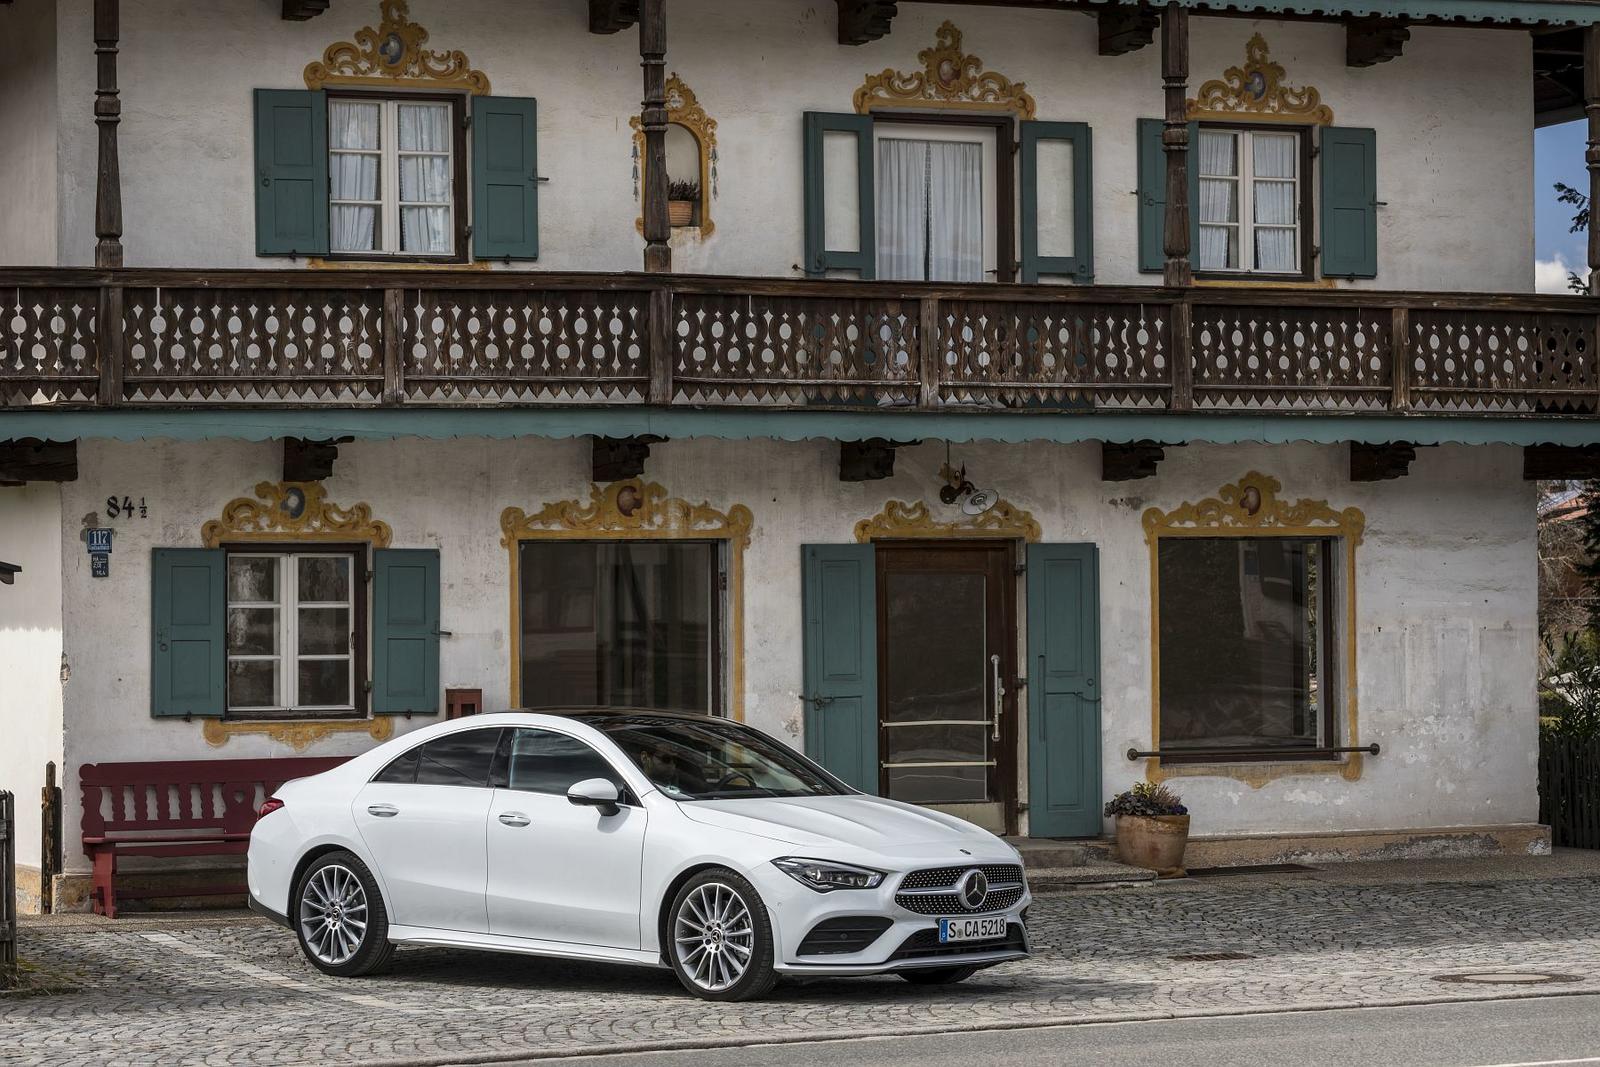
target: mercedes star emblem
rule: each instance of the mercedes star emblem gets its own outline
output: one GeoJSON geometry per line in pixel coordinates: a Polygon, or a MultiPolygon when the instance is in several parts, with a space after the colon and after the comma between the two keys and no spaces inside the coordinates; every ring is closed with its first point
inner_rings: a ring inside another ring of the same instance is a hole
{"type": "Polygon", "coordinates": [[[970,909],[976,909],[982,906],[988,894],[988,879],[982,870],[974,868],[965,874],[957,886],[957,893],[964,904],[970,909]]]}

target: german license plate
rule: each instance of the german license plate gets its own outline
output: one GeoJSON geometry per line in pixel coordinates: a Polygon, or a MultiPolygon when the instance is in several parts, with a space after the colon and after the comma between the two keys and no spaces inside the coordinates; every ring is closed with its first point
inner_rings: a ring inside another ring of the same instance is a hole
{"type": "Polygon", "coordinates": [[[1007,932],[1007,925],[1005,916],[990,916],[988,917],[956,918],[944,918],[939,920],[939,942],[945,943],[999,939],[1005,937],[1007,932]]]}

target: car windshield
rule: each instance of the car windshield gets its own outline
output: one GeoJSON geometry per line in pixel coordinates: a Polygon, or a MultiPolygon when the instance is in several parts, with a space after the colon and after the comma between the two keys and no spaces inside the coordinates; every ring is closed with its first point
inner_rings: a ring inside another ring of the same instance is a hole
{"type": "Polygon", "coordinates": [[[663,794],[679,801],[740,798],[843,795],[848,789],[785,746],[747,728],[712,719],[701,721],[666,719],[641,716],[597,717],[586,720],[616,743],[663,794]]]}

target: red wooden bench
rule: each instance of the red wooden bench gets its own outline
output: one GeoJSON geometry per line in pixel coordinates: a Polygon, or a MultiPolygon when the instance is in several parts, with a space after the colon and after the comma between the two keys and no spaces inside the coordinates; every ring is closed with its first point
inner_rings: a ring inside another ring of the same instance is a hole
{"type": "MultiPolygon", "coordinates": [[[[118,907],[115,883],[118,856],[196,856],[244,854],[261,804],[284,782],[329,770],[349,757],[299,757],[295,758],[102,763],[82,765],[79,776],[83,800],[82,844],[93,863],[93,911],[114,918],[118,907]]],[[[242,883],[228,883],[169,889],[142,890],[127,895],[140,897],[242,894],[248,890],[242,883]]]]}

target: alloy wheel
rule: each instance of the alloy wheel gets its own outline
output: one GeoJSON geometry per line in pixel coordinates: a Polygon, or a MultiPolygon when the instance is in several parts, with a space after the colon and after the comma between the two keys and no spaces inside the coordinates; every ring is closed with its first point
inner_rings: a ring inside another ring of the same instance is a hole
{"type": "Polygon", "coordinates": [[[301,930],[306,946],[319,962],[333,966],[345,964],[360,950],[366,935],[368,915],[367,898],[359,878],[353,871],[339,864],[328,864],[315,871],[303,887],[299,909],[301,930]]]}
{"type": "Polygon", "coordinates": [[[739,982],[749,968],[755,945],[755,931],[749,910],[741,896],[731,887],[720,882],[708,882],[697,887],[682,901],[674,922],[674,949],[683,972],[698,988],[711,992],[726,990],[739,982]]]}

